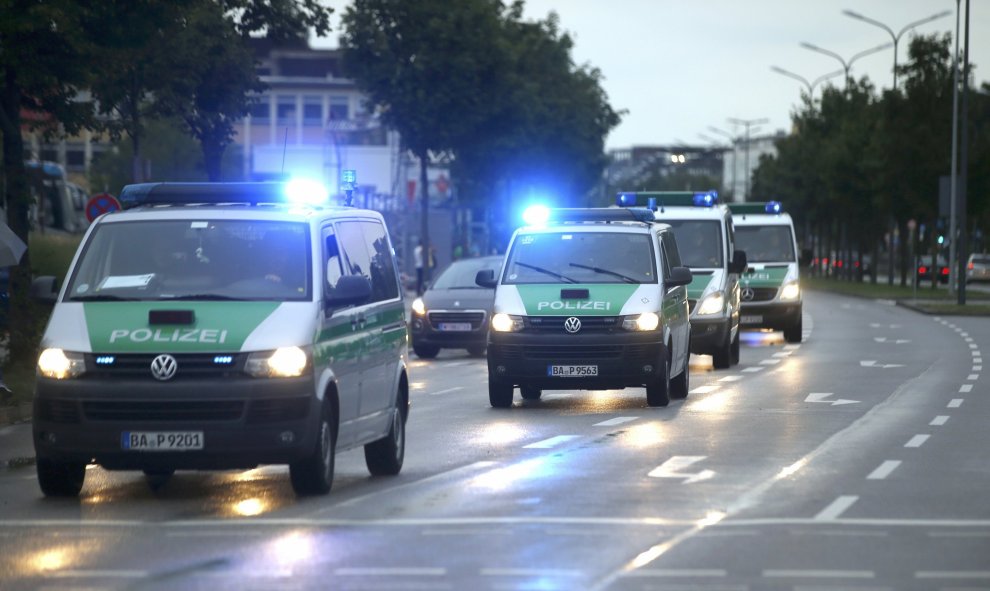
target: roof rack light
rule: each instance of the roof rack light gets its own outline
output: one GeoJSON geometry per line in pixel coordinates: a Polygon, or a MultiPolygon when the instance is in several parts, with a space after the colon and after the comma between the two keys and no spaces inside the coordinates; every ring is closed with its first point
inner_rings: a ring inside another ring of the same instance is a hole
{"type": "Polygon", "coordinates": [[[754,202],[734,203],[728,205],[732,214],[765,214],[778,215],[784,212],[781,202],[775,201],[769,201],[767,202],[754,202]]]}
{"type": "Polygon", "coordinates": [[[656,191],[622,192],[616,195],[616,205],[623,207],[635,206],[640,198],[645,198],[649,208],[677,206],[713,207],[719,203],[718,191],[713,190],[699,192],[685,191],[656,191]]]}
{"type": "Polygon", "coordinates": [[[245,204],[249,205],[270,204],[300,204],[315,205],[328,204],[326,190],[320,184],[311,182],[302,184],[291,181],[287,183],[281,182],[231,182],[215,183],[201,182],[179,183],[147,183],[127,185],[122,190],[119,199],[123,209],[147,205],[227,204],[245,204]]]}
{"type": "Polygon", "coordinates": [[[651,223],[656,221],[653,211],[645,208],[572,208],[550,209],[547,222],[646,222],[651,223]]]}

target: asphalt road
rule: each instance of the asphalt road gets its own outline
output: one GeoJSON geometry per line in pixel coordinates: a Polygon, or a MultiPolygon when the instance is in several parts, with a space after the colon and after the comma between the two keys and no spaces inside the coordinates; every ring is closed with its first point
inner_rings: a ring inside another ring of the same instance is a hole
{"type": "Polygon", "coordinates": [[[779,334],[745,333],[740,366],[713,372],[709,357],[691,357],[691,396],[666,408],[648,408],[642,388],[603,392],[549,391],[542,400],[499,410],[488,407],[485,361],[447,350],[435,361],[414,360],[405,468],[399,477],[369,478],[360,450],[339,455],[334,490],[328,497],[296,499],[284,467],[266,467],[246,472],[180,472],[160,490],[152,491],[141,474],[90,469],[80,500],[42,499],[31,467],[0,471],[0,589],[517,589],[521,590],[830,589],[990,589],[990,458],[987,453],[990,410],[981,349],[990,347],[990,318],[932,318],[884,303],[809,293],[805,303],[805,342],[787,346],[779,334]]]}

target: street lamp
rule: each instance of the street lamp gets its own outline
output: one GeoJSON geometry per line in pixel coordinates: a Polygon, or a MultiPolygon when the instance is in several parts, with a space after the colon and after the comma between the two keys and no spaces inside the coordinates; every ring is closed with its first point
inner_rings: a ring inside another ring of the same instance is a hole
{"type": "Polygon", "coordinates": [[[893,88],[897,89],[897,71],[898,43],[902,35],[909,30],[918,26],[952,14],[952,10],[946,10],[911,23],[907,24],[896,34],[885,24],[857,13],[851,10],[843,10],[842,13],[847,16],[881,28],[888,32],[893,40],[894,54],[893,83],[893,88]]]}
{"type": "Polygon", "coordinates": [[[801,82],[808,88],[809,99],[813,94],[814,88],[820,83],[830,78],[843,74],[843,70],[839,70],[820,76],[811,82],[797,74],[776,66],[771,66],[771,70],[779,74],[792,78],[801,82]]]}
{"type": "Polygon", "coordinates": [[[737,125],[741,125],[745,127],[744,142],[745,140],[745,156],[744,165],[746,177],[745,178],[745,192],[743,202],[747,201],[749,196],[751,173],[749,164],[750,142],[750,129],[766,123],[770,121],[766,118],[746,120],[735,118],[728,118],[729,122],[737,125]]]}
{"type": "Polygon", "coordinates": [[[807,42],[801,42],[801,47],[832,57],[840,61],[843,66],[845,74],[846,85],[848,84],[849,72],[853,63],[860,58],[886,49],[894,46],[894,43],[888,43],[865,50],[853,55],[848,62],[836,53],[819,47],[807,42]]]}

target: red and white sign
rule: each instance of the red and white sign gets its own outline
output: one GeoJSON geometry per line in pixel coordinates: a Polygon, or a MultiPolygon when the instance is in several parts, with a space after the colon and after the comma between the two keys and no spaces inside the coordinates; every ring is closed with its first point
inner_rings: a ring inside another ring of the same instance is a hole
{"type": "Polygon", "coordinates": [[[92,196],[88,201],[85,209],[86,217],[89,222],[93,222],[98,217],[106,213],[120,210],[122,208],[120,202],[112,195],[108,193],[101,193],[92,196]]]}

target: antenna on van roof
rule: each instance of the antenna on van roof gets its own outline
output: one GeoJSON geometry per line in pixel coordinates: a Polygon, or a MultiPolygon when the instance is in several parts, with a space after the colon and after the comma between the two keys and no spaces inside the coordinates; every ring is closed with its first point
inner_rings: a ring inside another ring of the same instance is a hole
{"type": "Polygon", "coordinates": [[[283,153],[282,164],[280,174],[284,179],[284,168],[286,156],[287,146],[287,136],[288,128],[286,127],[284,132],[283,149],[283,153]]]}

